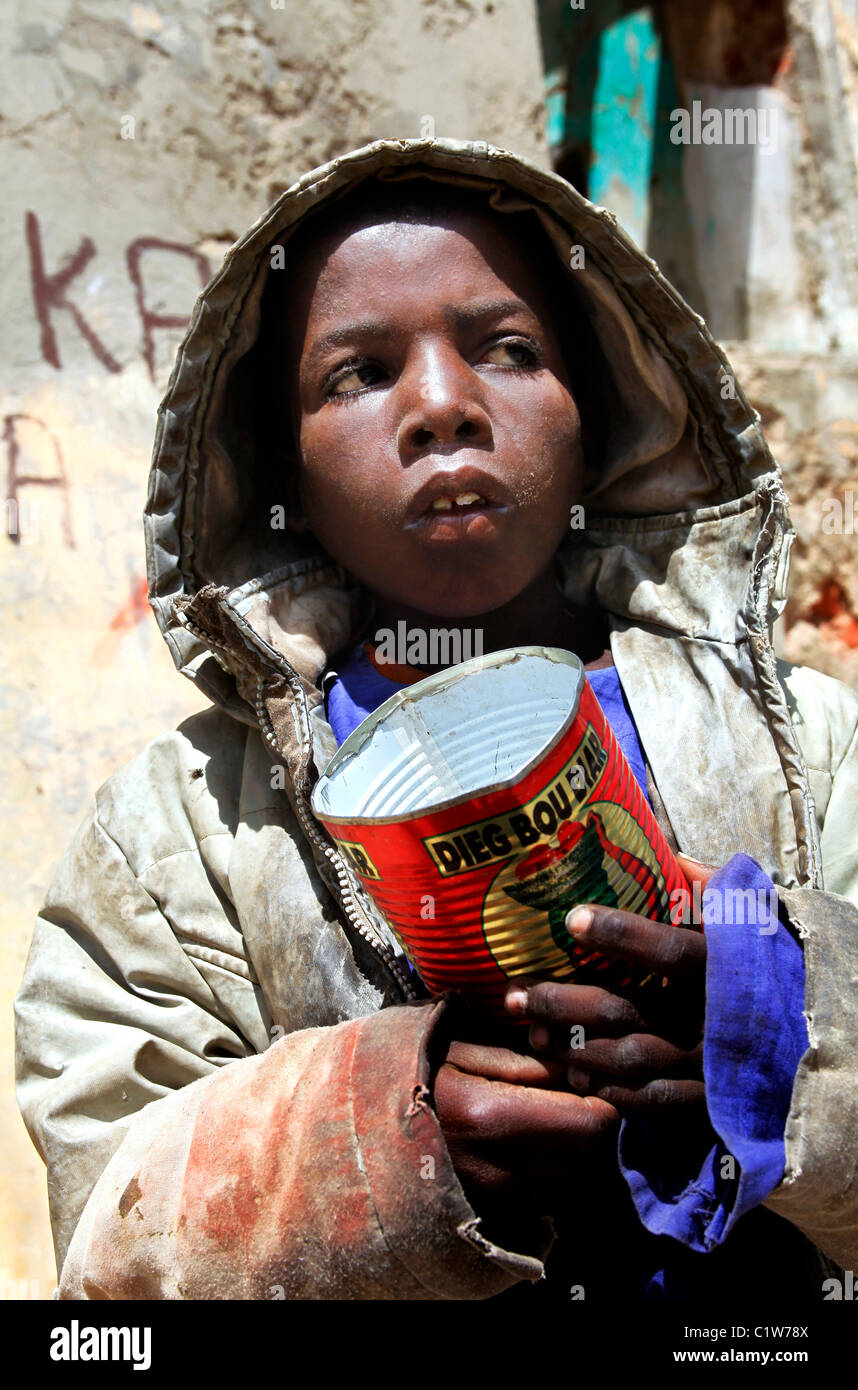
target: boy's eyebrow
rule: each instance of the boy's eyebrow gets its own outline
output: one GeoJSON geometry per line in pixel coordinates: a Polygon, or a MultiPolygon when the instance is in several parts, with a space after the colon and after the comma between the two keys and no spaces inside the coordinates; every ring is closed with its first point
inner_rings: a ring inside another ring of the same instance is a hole
{"type": "Polygon", "coordinates": [[[315,339],[308,355],[307,362],[309,366],[331,348],[345,345],[354,338],[361,335],[377,336],[389,330],[391,325],[382,320],[369,320],[350,323],[324,333],[315,339]]]}
{"type": "MultiPolygon", "coordinates": [[[[469,306],[451,305],[445,309],[444,316],[448,325],[458,330],[465,330],[486,319],[499,318],[509,313],[522,312],[532,315],[534,311],[523,300],[513,297],[483,301],[469,306]]],[[[345,345],[358,336],[364,335],[377,337],[391,331],[394,325],[382,318],[355,322],[332,329],[322,334],[314,341],[307,358],[307,366],[310,366],[330,349],[345,345]]]]}
{"type": "Polygon", "coordinates": [[[532,315],[533,309],[523,301],[514,297],[490,300],[467,306],[450,306],[445,312],[445,317],[450,326],[459,329],[466,329],[487,318],[499,318],[509,313],[522,312],[532,315]]]}

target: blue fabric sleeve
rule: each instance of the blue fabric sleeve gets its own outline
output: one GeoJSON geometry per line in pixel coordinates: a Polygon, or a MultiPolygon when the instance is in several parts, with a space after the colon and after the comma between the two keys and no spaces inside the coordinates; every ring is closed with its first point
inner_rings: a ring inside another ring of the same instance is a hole
{"type": "Polygon", "coordinates": [[[362,646],[357,646],[347,655],[327,693],[326,714],[339,747],[362,721],[392,695],[406,687],[383,675],[372,666],[362,646]]]}
{"type": "Polygon", "coordinates": [[[630,709],[615,667],[611,667],[587,671],[587,678],[600,706],[645,797],[649,801],[644,757],[630,709]]]}
{"type": "Polygon", "coordinates": [[[782,1179],[785,1165],[784,1133],[796,1070],[808,1043],[804,1006],[804,966],[802,948],[779,918],[776,889],[755,860],[737,853],[710,881],[702,895],[702,914],[707,945],[704,1065],[708,1118],[690,1125],[681,1108],[657,1117],[628,1116],[620,1127],[619,1162],[641,1221],[650,1232],[670,1235],[692,1249],[704,1253],[722,1243],[740,1217],[763,1200],[782,1179]]]}

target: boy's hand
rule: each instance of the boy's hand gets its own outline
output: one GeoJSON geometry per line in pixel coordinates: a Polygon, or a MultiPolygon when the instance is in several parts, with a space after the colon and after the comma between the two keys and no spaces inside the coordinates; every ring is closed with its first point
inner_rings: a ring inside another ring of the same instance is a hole
{"type": "MultiPolygon", "coordinates": [[[[530,1042],[537,1055],[567,1063],[567,1084],[584,1095],[602,1099],[623,1110],[638,1111],[706,1100],[702,1069],[706,945],[703,933],[661,924],[621,910],[592,905],[575,913],[567,926],[579,941],[610,958],[645,967],[668,985],[620,992],[586,986],[548,982],[511,986],[507,993],[507,1010],[531,1019],[530,1042]]],[[[699,881],[702,889],[716,870],[680,856],[680,864],[690,883],[699,881]]]]}
{"type": "Polygon", "coordinates": [[[551,1210],[553,1199],[568,1196],[571,1161],[576,1151],[596,1146],[619,1127],[618,1110],[603,1100],[572,1095],[567,1088],[564,1064],[480,1042],[453,1041],[437,1074],[433,1090],[436,1111],[454,1167],[474,1208],[483,1215],[495,1209],[507,1216],[521,1198],[526,1206],[551,1210]]]}

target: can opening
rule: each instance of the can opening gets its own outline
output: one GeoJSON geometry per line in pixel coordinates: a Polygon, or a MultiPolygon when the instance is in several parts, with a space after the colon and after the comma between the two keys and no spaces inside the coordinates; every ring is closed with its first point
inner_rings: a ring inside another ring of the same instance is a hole
{"type": "Polygon", "coordinates": [[[549,749],[576,712],[585,674],[577,656],[557,648],[529,647],[491,653],[429,677],[394,695],[368,717],[342,745],[313,791],[312,806],[317,816],[348,819],[410,816],[517,780],[549,749]]]}

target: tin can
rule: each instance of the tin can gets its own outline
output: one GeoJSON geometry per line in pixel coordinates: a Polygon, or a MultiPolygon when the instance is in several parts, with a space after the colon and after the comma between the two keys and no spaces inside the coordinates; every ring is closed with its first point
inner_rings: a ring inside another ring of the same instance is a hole
{"type": "Polygon", "coordinates": [[[667,923],[687,884],[575,655],[557,648],[523,647],[489,654],[437,673],[395,694],[368,717],[343,743],[312,792],[311,806],[390,925],[403,950],[431,993],[455,988],[500,1018],[507,981],[521,975],[612,987],[645,982],[645,972],[601,956],[576,943],[565,930],[565,914],[578,903],[605,903],[667,923]]]}

